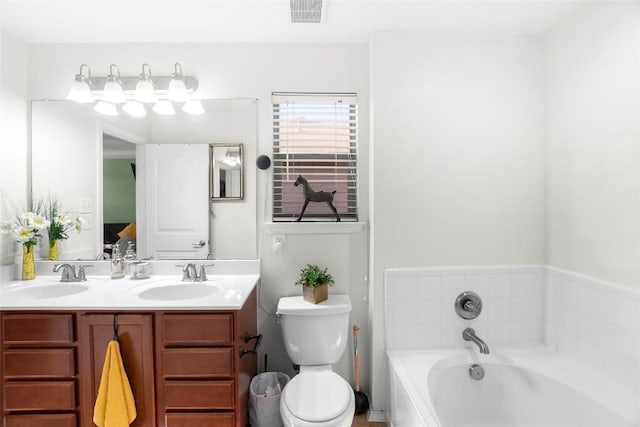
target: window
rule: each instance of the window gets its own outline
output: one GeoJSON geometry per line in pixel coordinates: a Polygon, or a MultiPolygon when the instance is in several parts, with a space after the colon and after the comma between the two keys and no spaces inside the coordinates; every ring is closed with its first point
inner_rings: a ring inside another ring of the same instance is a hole
{"type": "MultiPolygon", "coordinates": [[[[302,211],[305,201],[302,185],[293,186],[299,176],[304,177],[314,191],[334,192],[333,203],[342,221],[358,221],[357,204],[357,103],[355,94],[281,93],[272,93],[273,113],[273,156],[274,160],[273,199],[273,221],[295,221],[302,211]]],[[[323,202],[310,202],[305,211],[302,221],[336,221],[335,215],[328,204],[323,202]]]]}

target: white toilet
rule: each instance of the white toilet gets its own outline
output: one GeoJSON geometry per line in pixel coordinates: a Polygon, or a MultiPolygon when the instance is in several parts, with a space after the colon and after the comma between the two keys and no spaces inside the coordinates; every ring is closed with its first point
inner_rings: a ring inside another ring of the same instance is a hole
{"type": "Polygon", "coordinates": [[[304,301],[302,296],[280,298],[276,312],[281,324],[284,341],[288,355],[294,363],[300,365],[300,372],[283,389],[280,402],[280,412],[285,427],[350,427],[354,416],[355,406],[354,392],[348,382],[332,370],[332,365],[338,361],[346,349],[349,336],[349,320],[351,309],[351,303],[348,295],[330,295],[328,300],[315,304],[304,301]]]}

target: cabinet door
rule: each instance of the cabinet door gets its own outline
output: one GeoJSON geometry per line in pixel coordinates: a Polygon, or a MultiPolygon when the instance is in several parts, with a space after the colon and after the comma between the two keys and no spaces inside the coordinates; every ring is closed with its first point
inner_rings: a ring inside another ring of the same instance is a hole
{"type": "MultiPolygon", "coordinates": [[[[156,427],[155,412],[153,339],[152,314],[121,314],[117,316],[118,337],[125,370],[134,395],[137,417],[131,427],[156,427]]],[[[81,425],[92,426],[93,411],[101,377],[104,360],[108,344],[114,338],[114,314],[83,314],[80,319],[80,338],[81,415],[81,425]]]]}

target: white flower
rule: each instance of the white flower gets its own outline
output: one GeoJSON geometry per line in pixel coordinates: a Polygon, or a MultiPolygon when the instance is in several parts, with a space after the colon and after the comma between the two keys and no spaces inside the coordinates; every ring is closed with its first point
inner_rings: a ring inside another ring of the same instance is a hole
{"type": "Polygon", "coordinates": [[[17,233],[17,241],[22,244],[26,243],[36,236],[32,228],[22,226],[18,228],[17,233]]]}
{"type": "Polygon", "coordinates": [[[43,216],[31,213],[32,215],[28,222],[28,225],[35,228],[39,230],[43,229],[49,226],[50,222],[43,216]]]}
{"type": "Polygon", "coordinates": [[[75,228],[78,232],[81,231],[85,222],[83,218],[79,216],[75,218],[74,224],[75,228]]]}

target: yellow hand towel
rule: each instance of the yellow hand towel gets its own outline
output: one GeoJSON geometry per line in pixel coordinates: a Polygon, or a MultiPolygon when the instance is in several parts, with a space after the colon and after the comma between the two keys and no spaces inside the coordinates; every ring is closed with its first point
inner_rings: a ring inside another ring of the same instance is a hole
{"type": "Polygon", "coordinates": [[[95,403],[93,420],[96,425],[100,427],[128,427],[136,418],[136,413],[134,397],[123,365],[118,341],[113,340],[109,342],[106,354],[97,398],[95,403]]]}

